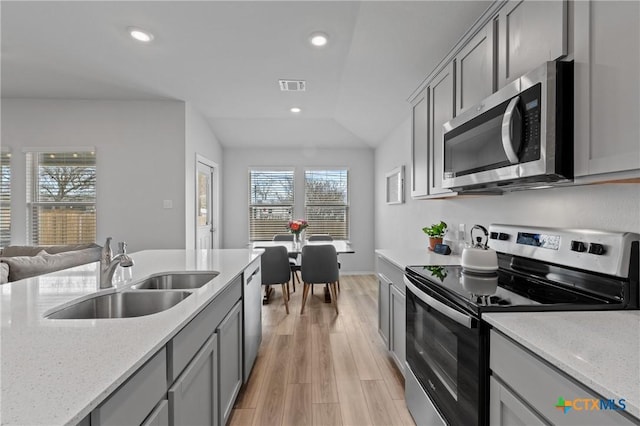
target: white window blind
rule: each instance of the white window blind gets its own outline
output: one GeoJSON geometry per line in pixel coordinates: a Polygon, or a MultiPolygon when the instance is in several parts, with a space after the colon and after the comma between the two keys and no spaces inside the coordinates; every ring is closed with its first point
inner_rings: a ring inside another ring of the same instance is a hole
{"type": "Polygon", "coordinates": [[[41,245],[84,243],[96,241],[96,160],[94,151],[57,152],[27,152],[27,212],[28,238],[31,244],[41,245]]]}
{"type": "Polygon", "coordinates": [[[349,216],[348,193],[348,171],[344,169],[337,169],[333,170],[305,170],[305,216],[309,224],[306,235],[323,234],[329,234],[335,239],[349,239],[349,216]]]}
{"type": "Polygon", "coordinates": [[[7,152],[2,152],[0,158],[0,169],[1,173],[0,186],[0,247],[4,247],[10,244],[11,236],[11,157],[11,153],[7,152]]]}
{"type": "Polygon", "coordinates": [[[254,169],[249,171],[249,241],[264,240],[271,240],[275,234],[287,233],[287,224],[293,217],[294,195],[294,170],[258,170],[254,169]]]}

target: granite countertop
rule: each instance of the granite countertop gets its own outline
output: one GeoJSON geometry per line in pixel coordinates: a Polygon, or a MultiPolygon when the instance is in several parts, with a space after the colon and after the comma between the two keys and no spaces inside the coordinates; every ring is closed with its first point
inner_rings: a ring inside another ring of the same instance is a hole
{"type": "Polygon", "coordinates": [[[594,311],[588,312],[484,313],[483,318],[495,328],[605,398],[617,399],[625,398],[627,412],[640,419],[640,311],[594,311]]]}
{"type": "Polygon", "coordinates": [[[45,320],[44,315],[76,301],[100,293],[111,293],[114,289],[99,290],[97,282],[99,263],[97,262],[0,286],[1,348],[1,404],[0,423],[9,425],[76,424],[96,407],[165,344],[254,260],[262,251],[244,250],[150,250],[131,254],[135,264],[132,269],[117,271],[119,278],[114,280],[119,290],[157,273],[203,270],[220,272],[218,276],[176,306],[156,314],[134,318],[86,320],[45,320]]]}
{"type": "Polygon", "coordinates": [[[427,249],[420,249],[402,248],[400,249],[377,249],[375,252],[403,270],[404,270],[406,266],[416,265],[420,266],[441,265],[460,265],[460,255],[442,255],[432,252],[427,249]]]}

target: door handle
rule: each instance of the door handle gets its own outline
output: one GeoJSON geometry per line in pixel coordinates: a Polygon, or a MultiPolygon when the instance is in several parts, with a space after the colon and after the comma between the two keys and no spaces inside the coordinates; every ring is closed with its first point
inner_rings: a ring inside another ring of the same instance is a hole
{"type": "MultiPolygon", "coordinates": [[[[516,164],[520,161],[514,147],[514,137],[513,133],[514,123],[514,118],[519,116],[519,112],[516,108],[517,104],[520,98],[521,97],[517,96],[512,98],[505,111],[502,122],[501,132],[503,148],[508,160],[512,164],[516,164]]],[[[520,132],[518,131],[516,136],[517,140],[517,148],[519,148],[520,142],[520,132]]],[[[518,122],[518,128],[520,127],[518,122]]]]}

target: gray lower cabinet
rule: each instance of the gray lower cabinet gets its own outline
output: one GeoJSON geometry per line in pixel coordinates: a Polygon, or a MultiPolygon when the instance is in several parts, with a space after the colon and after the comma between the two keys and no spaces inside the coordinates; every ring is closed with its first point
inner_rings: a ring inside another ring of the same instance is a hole
{"type": "Polygon", "coordinates": [[[167,371],[166,350],[163,348],[135,373],[119,388],[114,392],[97,408],[91,414],[91,426],[103,426],[138,425],[142,423],[154,409],[160,400],[165,399],[167,382],[167,371]]]}
{"type": "Polygon", "coordinates": [[[577,424],[586,426],[617,425],[638,425],[640,420],[622,413],[621,409],[613,409],[614,400],[604,400],[610,409],[577,409],[585,404],[584,400],[599,400],[612,396],[606,395],[600,396],[594,391],[564,374],[520,345],[495,330],[490,331],[490,367],[491,371],[490,408],[491,425],[536,424],[577,424]],[[576,407],[566,414],[555,406],[563,400],[577,403],[576,407]]]}
{"type": "Polygon", "coordinates": [[[169,426],[169,404],[168,400],[162,400],[142,424],[141,426],[169,426]]]}
{"type": "Polygon", "coordinates": [[[391,332],[389,348],[398,368],[404,374],[406,355],[406,296],[395,285],[390,285],[390,306],[391,310],[390,315],[391,332]]]}
{"type": "Polygon", "coordinates": [[[168,391],[170,425],[174,426],[185,425],[213,425],[218,424],[218,344],[217,335],[213,334],[204,345],[168,391]]]}
{"type": "Polygon", "coordinates": [[[379,289],[378,298],[378,330],[387,348],[389,348],[390,340],[390,291],[391,283],[385,275],[379,273],[378,276],[379,289]]]}
{"type": "Polygon", "coordinates": [[[243,381],[242,349],[243,345],[242,310],[242,304],[238,302],[218,327],[216,333],[218,337],[219,377],[219,395],[220,425],[226,424],[243,381]]]}
{"type": "Polygon", "coordinates": [[[506,387],[499,381],[495,377],[490,377],[490,425],[545,425],[549,424],[541,419],[532,409],[527,406],[506,387]]]}

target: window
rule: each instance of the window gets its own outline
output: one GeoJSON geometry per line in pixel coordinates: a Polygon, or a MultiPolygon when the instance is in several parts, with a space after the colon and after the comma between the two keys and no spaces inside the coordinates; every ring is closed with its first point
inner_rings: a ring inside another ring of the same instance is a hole
{"type": "Polygon", "coordinates": [[[0,182],[0,248],[10,244],[11,236],[11,157],[11,153],[2,151],[0,158],[1,179],[0,182]]]}
{"type": "Polygon", "coordinates": [[[344,168],[334,170],[305,170],[305,216],[310,225],[306,234],[329,234],[335,239],[349,239],[348,187],[348,171],[344,168]]]}
{"type": "Polygon", "coordinates": [[[28,239],[31,244],[39,245],[67,244],[96,242],[96,166],[95,151],[26,152],[27,168],[27,209],[28,239]]]}
{"type": "Polygon", "coordinates": [[[264,240],[271,240],[275,234],[287,233],[286,225],[293,217],[294,195],[294,173],[293,169],[283,170],[264,170],[254,169],[249,171],[249,241],[264,240]]]}

